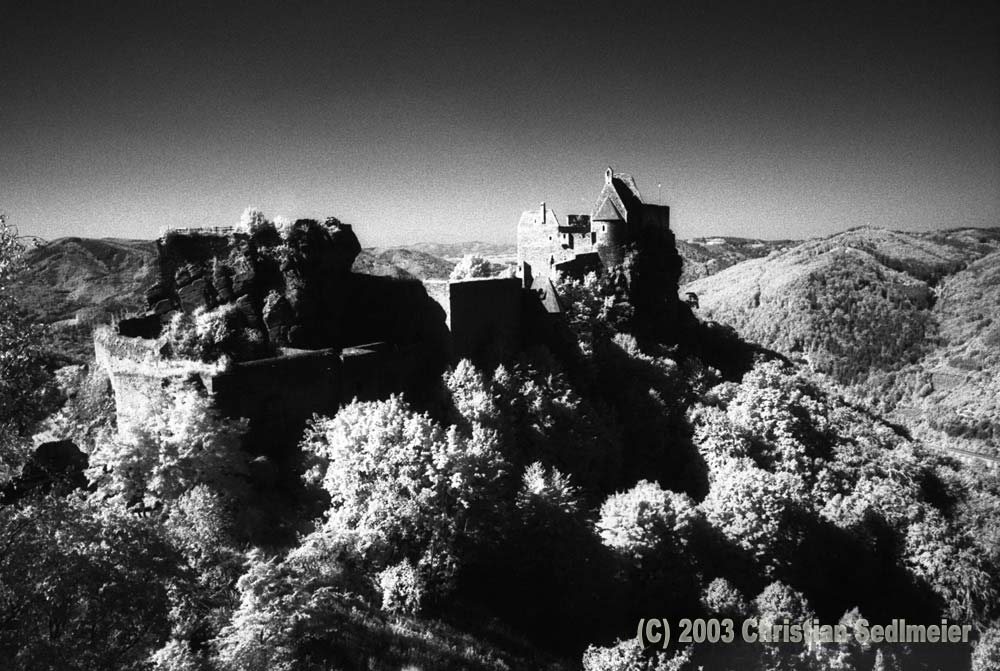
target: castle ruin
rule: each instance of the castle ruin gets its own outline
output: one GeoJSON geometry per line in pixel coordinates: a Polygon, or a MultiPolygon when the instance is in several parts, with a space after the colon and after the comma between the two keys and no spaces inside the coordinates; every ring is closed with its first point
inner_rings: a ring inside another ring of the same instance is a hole
{"type": "Polygon", "coordinates": [[[613,171],[610,166],[605,172],[603,187],[590,214],[570,214],[563,224],[544,202],[538,210],[524,211],[517,227],[518,269],[524,288],[536,293],[549,313],[560,310],[554,282],[561,275],[579,278],[589,272],[602,272],[625,269],[630,295],[637,308],[646,309],[649,317],[662,321],[665,316],[652,314],[662,310],[652,304],[666,297],[667,308],[676,296],[681,264],[670,225],[669,206],[644,203],[632,175],[613,171]]]}
{"type": "Polygon", "coordinates": [[[204,388],[224,416],[249,418],[248,449],[279,458],[292,454],[306,422],[313,414],[330,414],[353,399],[372,400],[403,392],[414,398],[433,390],[448,364],[466,357],[487,370],[535,343],[552,346],[557,340],[559,302],[554,283],[561,274],[579,277],[588,272],[616,274],[616,283],[626,288],[638,316],[653,323],[669,323],[681,267],[669,226],[669,207],[644,203],[631,176],[610,170],[591,214],[570,215],[564,225],[547,206],[523,214],[517,228],[519,277],[451,281],[444,296],[430,297],[421,281],[372,276],[351,271],[361,247],[351,227],[332,218],[322,222],[304,219],[280,228],[260,217],[239,228],[199,228],[167,231],[158,241],[160,280],[147,292],[148,313],[95,331],[95,356],[112,381],[120,439],[134,440],[147,407],[164,404],[172,387],[194,383],[204,388]],[[218,331],[212,351],[196,356],[183,349],[178,323],[195,331],[218,331]]]}

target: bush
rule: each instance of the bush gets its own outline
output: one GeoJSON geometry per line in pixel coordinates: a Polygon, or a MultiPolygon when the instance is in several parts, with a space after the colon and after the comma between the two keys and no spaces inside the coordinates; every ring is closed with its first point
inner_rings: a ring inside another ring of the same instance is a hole
{"type": "Polygon", "coordinates": [[[652,649],[644,650],[635,637],[630,639],[620,640],[610,647],[588,647],[583,656],[582,663],[584,671],[682,671],[690,668],[691,650],[686,649],[672,655],[664,651],[652,649]]]}
{"type": "Polygon", "coordinates": [[[478,255],[465,255],[453,269],[450,275],[450,280],[454,281],[475,278],[487,278],[492,276],[496,273],[493,264],[488,260],[478,255]]]}
{"type": "Polygon", "coordinates": [[[403,561],[385,569],[378,574],[378,582],[382,596],[382,609],[391,613],[415,614],[419,612],[424,596],[425,589],[423,581],[408,558],[403,561]]]}
{"type": "Polygon", "coordinates": [[[263,333],[258,329],[250,326],[245,316],[234,303],[227,303],[214,308],[197,307],[192,313],[175,312],[165,325],[159,340],[163,351],[169,357],[208,362],[213,362],[225,356],[238,360],[247,360],[266,355],[268,351],[263,333]]]}

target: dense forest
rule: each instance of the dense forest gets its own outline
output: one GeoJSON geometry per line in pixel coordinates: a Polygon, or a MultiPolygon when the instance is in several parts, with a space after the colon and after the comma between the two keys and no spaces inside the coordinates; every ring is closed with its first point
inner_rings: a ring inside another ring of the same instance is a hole
{"type": "Polygon", "coordinates": [[[996,457],[1000,454],[1000,408],[997,403],[1000,362],[996,349],[1000,327],[996,320],[1000,286],[1000,229],[962,229],[920,234],[860,228],[802,244],[742,263],[686,285],[700,300],[699,317],[732,325],[741,336],[787,355],[852,402],[901,425],[925,443],[942,449],[957,448],[996,457]]]}
{"type": "MultiPolygon", "coordinates": [[[[108,386],[97,367],[62,369],[50,335],[18,306],[13,281],[24,253],[12,231],[3,223],[0,234],[0,654],[9,669],[150,669],[155,671],[377,669],[775,670],[997,669],[1000,659],[1000,476],[927,446],[867,404],[843,396],[846,387],[822,384],[810,367],[743,340],[726,325],[700,321],[682,304],[670,333],[641,328],[627,289],[609,277],[561,281],[570,348],[528,350],[488,371],[460,361],[425,395],[348,404],[331,417],[315,417],[302,435],[299,485],[289,497],[261,496],[268,469],[240,448],[244,422],[219,417],[202,390],[177,391],[166,408],[151,408],[140,439],[127,445],[116,438],[108,386]],[[973,626],[970,643],[696,644],[644,649],[635,636],[638,621],[654,616],[671,619],[703,617],[825,623],[953,622],[973,626]],[[42,429],[49,438],[70,439],[86,453],[86,468],[47,470],[31,440],[42,429]]],[[[894,287],[884,300],[905,311],[921,309],[908,281],[861,259],[858,271],[838,256],[821,281],[856,286],[859,305],[791,304],[786,309],[822,314],[823,331],[781,335],[784,321],[770,323],[774,338],[844,337],[844,313],[876,321],[895,318],[864,290],[878,278],[894,287]]],[[[910,348],[923,321],[886,322],[895,339],[868,347],[858,367],[881,366],[880,357],[910,348]]],[[[189,332],[202,353],[231,336],[216,327],[189,332]]],[[[829,373],[850,384],[857,370],[830,365],[829,373]]],[[[836,351],[833,343],[802,342],[810,352],[836,351]]],[[[959,277],[940,291],[965,291],[959,277]]],[[[967,337],[955,321],[951,339],[967,337]]]]}

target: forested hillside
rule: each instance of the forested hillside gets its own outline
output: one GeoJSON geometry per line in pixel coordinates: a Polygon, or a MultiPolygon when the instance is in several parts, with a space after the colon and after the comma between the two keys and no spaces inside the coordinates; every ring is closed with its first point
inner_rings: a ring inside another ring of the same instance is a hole
{"type": "MultiPolygon", "coordinates": [[[[699,316],[731,325],[744,337],[803,361],[811,370],[828,376],[845,394],[872,409],[887,414],[916,430],[933,429],[973,443],[962,445],[980,450],[996,450],[998,413],[989,390],[1000,375],[995,357],[993,320],[999,319],[995,271],[1000,240],[1000,229],[963,229],[921,235],[863,228],[800,244],[784,252],[764,258],[749,260],[684,287],[699,296],[699,316]]],[[[945,438],[935,432],[924,434],[931,442],[940,443],[945,438]]]]}
{"type": "MultiPolygon", "coordinates": [[[[560,282],[571,348],[532,348],[490,370],[459,361],[428,394],[349,404],[331,417],[315,417],[302,436],[299,485],[276,489],[274,468],[239,447],[246,422],[221,418],[197,386],[176,389],[166,407],[150,405],[137,442],[119,440],[100,369],[52,372],[38,327],[19,315],[13,294],[2,293],[0,480],[0,599],[0,653],[12,669],[153,669],[157,671],[255,671],[329,669],[582,669],[589,671],[964,669],[987,671],[1000,651],[1000,483],[996,474],[937,453],[877,415],[849,404],[819,386],[810,372],[742,341],[728,328],[696,320],[678,304],[676,321],[650,330],[627,282],[593,276],[560,282]],[[717,643],[644,649],[635,637],[636,622],[651,617],[704,617],[840,624],[953,621],[971,626],[972,640],[951,645],[717,643]],[[38,428],[82,447],[84,465],[56,468],[29,441],[38,428]]],[[[825,280],[794,272],[784,291],[812,290],[821,307],[824,287],[854,286],[871,313],[892,305],[905,312],[900,325],[933,308],[941,341],[971,356],[996,344],[993,323],[960,307],[995,301],[996,253],[935,285],[936,300],[921,292],[917,275],[875,263],[861,247],[819,244],[785,262],[815,268],[825,280]]],[[[758,268],[759,307],[779,303],[790,327],[810,305],[782,303],[766,272],[758,268]]],[[[803,355],[833,343],[796,330],[803,355]]],[[[193,335],[221,346],[230,338],[221,324],[193,335]]],[[[875,364],[889,371],[889,357],[869,344],[875,364]]],[[[829,317],[810,315],[813,329],[835,323],[829,317]]],[[[926,262],[920,276],[938,272],[926,262]]]]}
{"type": "Polygon", "coordinates": [[[728,237],[716,237],[712,238],[693,238],[677,241],[677,250],[684,259],[684,271],[681,279],[682,283],[688,283],[700,278],[714,274],[745,260],[767,256],[773,252],[779,252],[798,244],[797,241],[748,239],[728,237]]]}

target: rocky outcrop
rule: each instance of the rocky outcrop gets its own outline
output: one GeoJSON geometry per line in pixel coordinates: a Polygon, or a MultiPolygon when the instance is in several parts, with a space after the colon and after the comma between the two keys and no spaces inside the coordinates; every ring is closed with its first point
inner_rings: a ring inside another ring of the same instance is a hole
{"type": "Polygon", "coordinates": [[[188,313],[211,310],[227,305],[236,307],[228,317],[233,328],[265,346],[225,352],[238,360],[273,355],[283,348],[305,349],[340,348],[377,341],[399,345],[430,344],[442,362],[447,359],[447,329],[443,312],[427,295],[419,281],[369,276],[352,272],[352,265],[362,248],[352,228],[331,217],[323,222],[303,218],[280,229],[266,221],[241,229],[197,229],[170,231],[159,240],[160,281],[146,294],[150,310],[165,320],[177,311],[188,313]]]}
{"type": "Polygon", "coordinates": [[[352,273],[352,264],[362,248],[351,227],[331,218],[325,221],[303,220],[279,228],[262,219],[237,229],[187,229],[168,232],[157,242],[160,256],[159,281],[147,292],[148,314],[119,322],[117,329],[99,328],[94,335],[96,359],[109,374],[115,398],[119,438],[134,440],[150,407],[166,404],[169,391],[180,385],[195,384],[209,393],[224,416],[249,418],[251,427],[244,443],[253,453],[265,453],[278,460],[293,454],[306,422],[314,414],[331,414],[354,398],[373,400],[399,392],[415,398],[434,388],[450,358],[451,343],[443,309],[429,297],[419,281],[352,273]]]}

